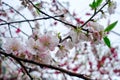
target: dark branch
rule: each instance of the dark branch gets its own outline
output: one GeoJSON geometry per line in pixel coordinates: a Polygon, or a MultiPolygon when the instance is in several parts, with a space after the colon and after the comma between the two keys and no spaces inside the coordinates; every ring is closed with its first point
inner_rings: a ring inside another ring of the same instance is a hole
{"type": "Polygon", "coordinates": [[[93,80],[91,79],[86,77],[85,75],[71,72],[72,71],[68,71],[64,69],[54,66],[48,64],[44,64],[33,61],[32,60],[24,59],[17,57],[11,54],[8,54],[1,50],[0,49],[0,54],[4,55],[6,57],[10,57],[16,60],[17,60],[28,63],[40,66],[41,67],[47,67],[52,69],[57,70],[61,72],[65,73],[71,76],[73,76],[87,80],[93,80]]]}
{"type": "Polygon", "coordinates": [[[52,18],[53,19],[58,21],[66,25],[68,25],[76,29],[76,26],[65,22],[61,20],[49,15],[41,10],[36,6],[34,5],[32,1],[28,0],[32,5],[35,9],[36,9],[41,13],[47,16],[52,18]]]}
{"type": "MultiPolygon", "coordinates": [[[[28,0],[32,5],[35,9],[36,9],[41,13],[51,18],[64,24],[72,27],[75,29],[77,29],[77,27],[75,25],[71,24],[68,23],[54,17],[49,15],[41,10],[32,3],[32,1],[28,0]]],[[[80,28],[84,31],[90,32],[88,30],[88,29],[80,28]]]]}
{"type": "MultiPolygon", "coordinates": [[[[28,22],[39,20],[44,20],[52,18],[50,17],[46,17],[42,18],[31,19],[27,20],[29,19],[26,20],[23,20],[10,22],[1,23],[0,25],[5,25],[17,23],[28,22]]],[[[55,17],[60,17],[64,15],[59,15],[57,16],[52,16],[55,17]]]]}
{"type": "MultiPolygon", "coordinates": [[[[33,80],[32,76],[30,75],[26,68],[19,59],[16,59],[16,60],[21,66],[25,71],[28,76],[29,76],[31,80],[33,80]]],[[[15,59],[15,58],[14,57],[14,59],[15,59]]]]}
{"type": "MultiPolygon", "coordinates": [[[[16,29],[18,28],[13,25],[6,23],[8,22],[0,18],[1,21],[6,22],[3,24],[11,26],[16,29]]],[[[21,30],[22,33],[28,37],[30,36],[21,30]]]]}
{"type": "Polygon", "coordinates": [[[11,38],[13,37],[12,34],[12,32],[9,24],[8,23],[8,27],[11,38]]]}

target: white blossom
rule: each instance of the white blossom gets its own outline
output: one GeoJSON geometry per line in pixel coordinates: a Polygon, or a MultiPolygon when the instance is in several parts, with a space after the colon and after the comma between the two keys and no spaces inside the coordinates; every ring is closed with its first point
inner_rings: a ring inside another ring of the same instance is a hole
{"type": "Polygon", "coordinates": [[[47,33],[47,34],[40,36],[39,41],[41,46],[47,50],[49,49],[49,50],[53,51],[57,45],[58,45],[59,41],[57,37],[57,36],[52,35],[51,33],[47,33]]]}
{"type": "Polygon", "coordinates": [[[108,12],[110,15],[115,13],[115,8],[116,10],[117,3],[113,1],[112,0],[108,6],[108,12]]]}
{"type": "Polygon", "coordinates": [[[67,49],[66,50],[64,46],[60,46],[58,51],[56,52],[55,56],[59,58],[64,58],[66,55],[67,57],[67,55],[69,51],[67,49]]]}
{"type": "Polygon", "coordinates": [[[49,52],[47,51],[42,53],[41,54],[40,52],[39,57],[42,63],[46,64],[50,64],[52,60],[52,58],[49,52]]]}
{"type": "Polygon", "coordinates": [[[2,47],[6,52],[7,53],[18,53],[21,49],[22,51],[23,45],[22,47],[21,41],[15,38],[8,38],[10,39],[6,39],[6,41],[2,46],[2,47]]]}
{"type": "Polygon", "coordinates": [[[99,32],[104,30],[104,27],[100,24],[96,22],[92,22],[91,20],[90,25],[94,30],[99,32]]]}
{"type": "Polygon", "coordinates": [[[27,49],[31,54],[35,55],[40,52],[42,51],[43,52],[46,50],[43,48],[42,47],[40,44],[39,40],[36,40],[36,41],[32,38],[31,38],[27,40],[29,41],[26,42],[27,49]]]}

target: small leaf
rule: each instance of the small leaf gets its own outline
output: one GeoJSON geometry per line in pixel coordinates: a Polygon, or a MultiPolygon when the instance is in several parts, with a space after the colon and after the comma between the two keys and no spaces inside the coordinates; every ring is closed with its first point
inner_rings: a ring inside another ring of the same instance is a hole
{"type": "Polygon", "coordinates": [[[59,39],[61,38],[60,31],[57,35],[59,39]]]}
{"type": "Polygon", "coordinates": [[[107,36],[103,38],[104,41],[106,45],[107,45],[110,49],[111,45],[109,38],[107,36]]]}
{"type": "Polygon", "coordinates": [[[39,9],[38,11],[36,8],[36,12],[40,15],[39,9]]]}
{"type": "Polygon", "coordinates": [[[37,8],[40,4],[41,3],[36,3],[35,5],[37,8]]]}
{"type": "Polygon", "coordinates": [[[108,32],[112,30],[116,25],[118,22],[119,21],[116,21],[112,23],[113,24],[108,25],[104,31],[104,32],[108,32]]]}
{"type": "Polygon", "coordinates": [[[94,0],[89,6],[93,9],[97,9],[95,8],[99,7],[103,0],[94,0]]]}
{"type": "Polygon", "coordinates": [[[103,0],[97,0],[96,3],[96,7],[99,7],[103,0]]]}
{"type": "MultiPolygon", "coordinates": [[[[38,8],[39,8],[40,4],[41,3],[37,3],[34,5],[38,8]]],[[[36,11],[39,15],[40,14],[39,10],[37,8],[36,11]]]]}
{"type": "Polygon", "coordinates": [[[93,4],[88,5],[93,9],[96,9],[95,4],[95,0],[91,3],[93,4]]]}

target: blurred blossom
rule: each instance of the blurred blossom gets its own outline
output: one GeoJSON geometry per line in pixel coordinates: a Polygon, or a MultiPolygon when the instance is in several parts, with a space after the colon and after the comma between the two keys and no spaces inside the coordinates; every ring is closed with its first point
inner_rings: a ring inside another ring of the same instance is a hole
{"type": "Polygon", "coordinates": [[[108,11],[110,15],[115,13],[115,10],[117,6],[117,3],[115,1],[111,1],[108,6],[108,11]]]}
{"type": "Polygon", "coordinates": [[[45,35],[41,35],[39,38],[40,45],[45,49],[48,50],[48,49],[52,51],[56,48],[54,47],[58,47],[57,46],[59,42],[59,41],[57,37],[58,36],[54,36],[50,33],[46,33],[45,35]]]}
{"type": "Polygon", "coordinates": [[[19,53],[19,51],[23,49],[23,44],[22,46],[21,41],[15,38],[7,38],[6,41],[2,46],[2,47],[6,52],[7,53],[15,53],[15,54],[19,53]]]}
{"type": "Polygon", "coordinates": [[[77,32],[76,32],[73,30],[71,30],[68,34],[71,36],[72,40],[73,43],[77,43],[78,41],[78,36],[77,32]]]}
{"type": "Polygon", "coordinates": [[[34,55],[38,54],[40,52],[44,52],[45,50],[40,44],[39,40],[36,40],[36,41],[32,38],[30,38],[30,40],[29,38],[27,42],[26,40],[26,44],[28,52],[29,52],[34,55]]]}
{"type": "Polygon", "coordinates": [[[66,50],[67,48],[68,50],[73,48],[74,46],[73,42],[70,40],[65,40],[65,41],[61,43],[61,44],[65,46],[66,50]]]}
{"type": "Polygon", "coordinates": [[[80,42],[81,41],[88,41],[89,39],[85,34],[78,30],[79,31],[72,30],[68,33],[72,39],[73,44],[76,44],[80,42]]]}
{"type": "Polygon", "coordinates": [[[63,46],[61,44],[59,47],[59,50],[57,51],[55,56],[61,59],[67,56],[69,51],[63,46]]]}
{"type": "Polygon", "coordinates": [[[47,51],[39,54],[39,58],[41,59],[41,63],[48,64],[50,64],[52,60],[52,58],[49,52],[47,51]]]}
{"type": "Polygon", "coordinates": [[[104,30],[104,26],[103,26],[100,24],[96,22],[92,22],[91,20],[90,25],[94,30],[99,32],[104,30]]]}

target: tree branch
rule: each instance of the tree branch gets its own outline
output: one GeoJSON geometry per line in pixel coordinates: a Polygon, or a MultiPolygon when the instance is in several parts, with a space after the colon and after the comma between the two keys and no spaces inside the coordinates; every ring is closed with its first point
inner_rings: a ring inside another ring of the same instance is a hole
{"type": "MultiPolygon", "coordinates": [[[[1,21],[5,22],[4,25],[8,25],[8,22],[0,18],[1,21]]],[[[30,36],[21,30],[22,33],[28,37],[30,36]]],[[[16,29],[18,28],[13,25],[9,24],[9,26],[11,26],[16,29]]]]}
{"type": "Polygon", "coordinates": [[[19,59],[16,59],[14,58],[21,66],[25,71],[28,76],[29,76],[31,80],[33,80],[32,76],[30,75],[26,68],[19,59]]]}
{"type": "MultiPolygon", "coordinates": [[[[77,27],[75,25],[71,24],[68,23],[54,17],[49,15],[41,10],[37,7],[35,6],[31,0],[27,0],[32,4],[32,6],[36,9],[41,13],[49,17],[51,17],[51,18],[64,24],[72,27],[75,29],[77,29],[77,27]]],[[[88,29],[80,28],[84,31],[89,32],[88,29]]]]}
{"type": "Polygon", "coordinates": [[[1,50],[0,49],[0,54],[4,55],[6,57],[10,57],[16,60],[17,60],[28,63],[40,66],[41,67],[46,67],[52,69],[57,70],[61,72],[65,73],[71,76],[73,76],[87,80],[93,80],[89,78],[82,74],[80,74],[69,71],[66,70],[58,67],[47,64],[44,64],[33,61],[32,60],[24,59],[17,57],[11,54],[8,54],[1,50]]]}
{"type": "MultiPolygon", "coordinates": [[[[8,4],[4,2],[1,3],[4,4],[12,9],[21,16],[26,20],[27,20],[27,18],[14,8],[8,4]]],[[[27,21],[31,29],[32,29],[32,26],[29,21],[27,21]]],[[[33,33],[33,30],[32,31],[33,33]]]]}
{"type": "MultiPolygon", "coordinates": [[[[51,19],[50,18],[52,17],[44,17],[42,18],[30,19],[23,20],[10,22],[1,23],[0,25],[5,25],[17,23],[28,22],[39,20],[51,19]]],[[[64,15],[59,15],[57,16],[52,16],[55,17],[62,17],[64,15]]]]}
{"type": "Polygon", "coordinates": [[[120,33],[118,33],[114,31],[109,31],[111,32],[119,36],[120,36],[120,33]]]}
{"type": "Polygon", "coordinates": [[[97,11],[95,11],[93,15],[80,27],[84,27],[88,22],[92,20],[92,18],[96,15],[108,4],[109,0],[97,11]]]}

